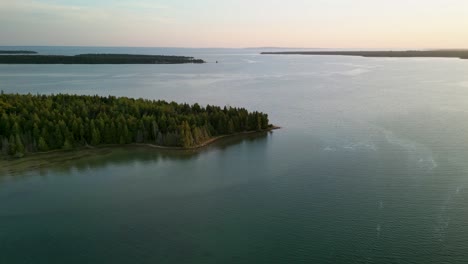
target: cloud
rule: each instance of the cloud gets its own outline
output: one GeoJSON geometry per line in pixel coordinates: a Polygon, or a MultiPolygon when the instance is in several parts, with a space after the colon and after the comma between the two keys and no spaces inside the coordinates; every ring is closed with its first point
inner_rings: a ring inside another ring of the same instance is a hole
{"type": "MultiPolygon", "coordinates": [[[[57,4],[47,3],[35,0],[16,0],[12,1],[6,0],[0,0],[0,13],[4,19],[8,18],[11,20],[22,20],[26,15],[30,20],[35,17],[39,20],[51,18],[55,19],[60,18],[64,22],[106,22],[116,22],[114,23],[124,22],[127,24],[142,22],[157,23],[171,23],[172,20],[162,14],[155,13],[154,10],[165,10],[169,7],[147,2],[134,3],[128,2],[123,2],[112,7],[84,6],[57,4]],[[147,11],[151,11],[151,15],[147,12],[143,12],[135,9],[143,9],[147,11]]],[[[0,21],[3,19],[0,16],[0,21]]]]}
{"type": "Polygon", "coordinates": [[[12,1],[6,0],[0,0],[0,7],[3,12],[29,12],[27,13],[40,11],[51,12],[59,12],[64,11],[68,12],[71,11],[75,12],[83,10],[83,7],[70,5],[60,5],[47,3],[31,0],[16,0],[12,1]]]}
{"type": "Polygon", "coordinates": [[[162,5],[157,3],[151,2],[140,2],[142,1],[137,2],[131,1],[133,2],[121,2],[116,5],[116,7],[121,8],[129,8],[136,9],[151,10],[151,11],[158,10],[166,10],[170,9],[170,7],[166,5],[162,5]]]}
{"type": "Polygon", "coordinates": [[[31,0],[26,0],[4,1],[0,0],[0,13],[1,15],[0,20],[6,19],[11,20],[27,21],[38,20],[37,23],[44,19],[53,18],[61,18],[68,19],[85,18],[92,13],[96,13],[96,11],[83,7],[78,6],[62,5],[52,4],[31,0]]]}
{"type": "Polygon", "coordinates": [[[125,5],[99,6],[83,6],[49,3],[36,0],[0,0],[0,45],[121,45],[125,46],[132,45],[151,45],[153,39],[166,39],[162,37],[174,21],[167,13],[168,7],[153,4],[151,9],[144,3],[135,5],[131,8],[132,4],[125,5]],[[145,12],[138,9],[146,7],[145,12]]]}

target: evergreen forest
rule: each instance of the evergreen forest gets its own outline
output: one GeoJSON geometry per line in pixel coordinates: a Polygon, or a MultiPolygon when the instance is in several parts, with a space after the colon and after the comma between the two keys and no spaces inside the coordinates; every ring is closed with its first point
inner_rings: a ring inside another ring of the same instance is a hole
{"type": "Polygon", "coordinates": [[[96,96],[58,94],[52,95],[7,94],[0,92],[0,150],[5,155],[20,157],[27,153],[42,152],[61,149],[68,150],[83,147],[116,144],[146,143],[161,146],[189,148],[199,145],[214,137],[244,132],[265,130],[270,128],[267,114],[256,112],[250,112],[243,108],[221,107],[209,105],[203,107],[198,104],[180,104],[171,102],[110,96],[106,97],[96,96]]]}

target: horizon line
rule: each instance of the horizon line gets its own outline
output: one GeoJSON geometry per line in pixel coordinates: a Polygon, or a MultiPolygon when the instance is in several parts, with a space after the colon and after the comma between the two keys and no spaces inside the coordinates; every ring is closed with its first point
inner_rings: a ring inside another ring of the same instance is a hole
{"type": "Polygon", "coordinates": [[[468,47],[446,48],[394,48],[355,48],[347,47],[349,48],[341,47],[332,47],[328,48],[322,47],[280,47],[270,46],[248,47],[195,47],[173,46],[123,46],[101,45],[0,45],[0,47],[61,47],[94,48],[158,48],[165,49],[163,48],[180,49],[304,49],[311,49],[315,50],[324,49],[328,50],[332,49],[343,50],[349,49],[347,50],[388,50],[386,51],[395,50],[458,50],[467,50],[468,47]]]}

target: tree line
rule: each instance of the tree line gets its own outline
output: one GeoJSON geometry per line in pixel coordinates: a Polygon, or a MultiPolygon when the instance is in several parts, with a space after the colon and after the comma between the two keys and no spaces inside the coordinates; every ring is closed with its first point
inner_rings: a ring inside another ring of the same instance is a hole
{"type": "Polygon", "coordinates": [[[276,55],[330,55],[351,56],[374,57],[400,57],[404,58],[411,57],[434,57],[455,58],[459,58],[464,59],[468,58],[468,50],[456,49],[447,49],[443,50],[417,50],[395,51],[330,51],[294,51],[272,52],[261,52],[261,54],[276,55]]]}
{"type": "Polygon", "coordinates": [[[195,63],[204,63],[204,61],[200,59],[194,59],[193,57],[179,56],[149,55],[116,54],[82,54],[74,56],[54,55],[4,55],[0,56],[0,63],[3,64],[172,64],[195,63]]]}
{"type": "Polygon", "coordinates": [[[147,143],[164,146],[189,148],[200,144],[213,137],[249,131],[261,131],[269,128],[268,115],[260,112],[248,112],[245,108],[221,107],[208,105],[204,108],[198,104],[180,104],[171,102],[110,96],[106,97],[96,96],[59,94],[55,95],[33,95],[7,94],[0,92],[0,149],[3,154],[20,157],[27,153],[42,152],[61,149],[67,150],[85,146],[98,146],[104,144],[116,144],[147,143]]]}
{"type": "Polygon", "coordinates": [[[0,50],[0,54],[36,54],[38,53],[34,51],[20,50],[0,50]]]}

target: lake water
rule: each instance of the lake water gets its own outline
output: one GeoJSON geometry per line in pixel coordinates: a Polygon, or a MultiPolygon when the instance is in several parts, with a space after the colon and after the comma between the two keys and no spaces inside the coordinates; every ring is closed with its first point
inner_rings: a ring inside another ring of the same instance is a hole
{"type": "Polygon", "coordinates": [[[59,155],[62,159],[47,166],[2,172],[0,179],[0,263],[468,263],[468,60],[450,59],[400,59],[327,56],[284,56],[258,55],[259,50],[36,47],[30,49],[45,53],[69,54],[99,52],[188,55],[207,60],[205,65],[0,65],[0,89],[10,93],[68,93],[125,96],[193,103],[239,106],[268,113],[272,123],[284,127],[271,133],[221,142],[196,152],[162,151],[140,148],[96,151],[79,159],[66,158],[70,153],[59,155]]]}

